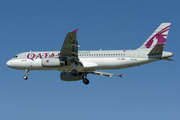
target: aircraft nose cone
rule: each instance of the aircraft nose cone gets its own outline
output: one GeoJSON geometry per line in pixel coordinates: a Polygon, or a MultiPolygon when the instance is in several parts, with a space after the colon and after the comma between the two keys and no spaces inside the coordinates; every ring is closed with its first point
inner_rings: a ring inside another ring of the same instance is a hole
{"type": "Polygon", "coordinates": [[[10,61],[7,61],[6,65],[9,67],[13,66],[12,65],[12,61],[8,60],[10,61]]]}

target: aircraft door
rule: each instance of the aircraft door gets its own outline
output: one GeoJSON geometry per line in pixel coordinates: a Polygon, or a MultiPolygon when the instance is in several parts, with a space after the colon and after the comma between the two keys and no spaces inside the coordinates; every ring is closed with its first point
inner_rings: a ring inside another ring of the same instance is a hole
{"type": "Polygon", "coordinates": [[[135,50],[131,51],[131,60],[137,60],[137,52],[138,51],[135,50]]]}

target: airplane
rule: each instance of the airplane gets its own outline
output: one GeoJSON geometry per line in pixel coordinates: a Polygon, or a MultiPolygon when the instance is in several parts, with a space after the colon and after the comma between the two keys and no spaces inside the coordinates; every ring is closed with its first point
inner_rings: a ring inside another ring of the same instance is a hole
{"type": "Polygon", "coordinates": [[[79,51],[78,48],[80,47],[76,38],[76,36],[78,29],[68,33],[65,38],[64,42],[60,51],[48,51],[24,52],[16,55],[5,64],[11,68],[21,70],[26,70],[26,75],[22,77],[26,80],[28,79],[28,74],[29,70],[54,70],[61,71],[60,76],[61,81],[75,81],[82,80],[85,85],[89,85],[89,81],[87,78],[87,74],[92,74],[111,77],[118,76],[122,77],[123,74],[118,75],[110,73],[101,72],[97,70],[105,70],[120,69],[138,66],[149,63],[161,60],[174,61],[168,57],[174,56],[172,52],[163,51],[171,23],[162,23],[142,45],[138,48],[134,50],[105,50],[79,51]]]}

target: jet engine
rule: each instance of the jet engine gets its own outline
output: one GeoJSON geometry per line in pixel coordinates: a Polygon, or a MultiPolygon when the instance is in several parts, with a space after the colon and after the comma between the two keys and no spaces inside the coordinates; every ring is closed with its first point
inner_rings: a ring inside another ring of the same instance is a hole
{"type": "Polygon", "coordinates": [[[43,58],[41,61],[42,66],[45,67],[56,67],[65,66],[65,62],[66,64],[65,60],[63,60],[59,58],[43,58]]]}
{"type": "Polygon", "coordinates": [[[61,72],[60,75],[61,80],[64,81],[75,81],[82,80],[82,74],[79,73],[77,76],[75,76],[70,72],[61,72]]]}

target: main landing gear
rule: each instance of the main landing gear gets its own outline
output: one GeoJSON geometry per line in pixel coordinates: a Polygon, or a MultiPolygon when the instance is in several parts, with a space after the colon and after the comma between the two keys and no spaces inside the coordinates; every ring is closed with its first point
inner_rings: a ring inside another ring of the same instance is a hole
{"type": "Polygon", "coordinates": [[[89,84],[89,80],[87,78],[87,73],[81,78],[83,78],[83,82],[86,86],[87,85],[89,84]]]}
{"type": "Polygon", "coordinates": [[[75,76],[79,75],[78,74],[78,71],[75,69],[74,69],[70,72],[75,76]]]}
{"type": "Polygon", "coordinates": [[[86,86],[87,85],[89,84],[89,80],[87,78],[83,78],[83,82],[86,86]]]}
{"type": "MultiPolygon", "coordinates": [[[[86,74],[82,75],[82,80],[85,85],[88,85],[89,84],[89,80],[87,78],[87,73],[84,73],[86,74]]],[[[70,72],[75,76],[77,76],[79,74],[77,70],[75,69],[74,69],[70,72]]],[[[81,72],[81,74],[82,74],[82,73],[81,72]]]]}
{"type": "Polygon", "coordinates": [[[26,80],[28,79],[28,75],[27,77],[29,70],[27,69],[25,69],[26,73],[27,74],[22,77],[26,80]]]}

